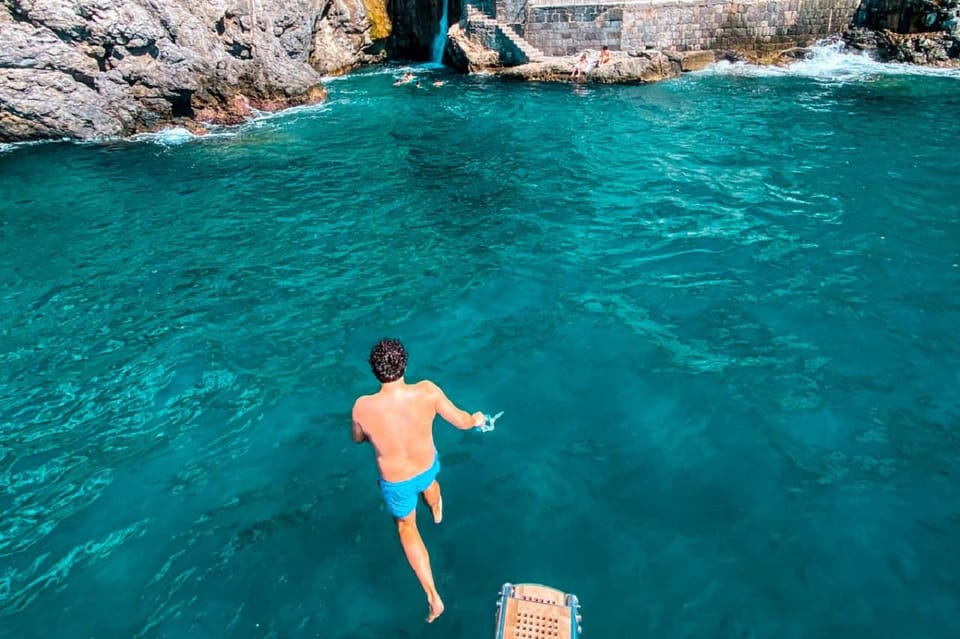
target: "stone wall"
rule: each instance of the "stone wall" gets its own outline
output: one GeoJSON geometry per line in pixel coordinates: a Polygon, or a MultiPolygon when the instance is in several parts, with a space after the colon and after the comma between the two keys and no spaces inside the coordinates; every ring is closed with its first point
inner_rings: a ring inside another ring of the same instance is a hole
{"type": "Polygon", "coordinates": [[[496,5],[496,16],[502,23],[516,26],[525,24],[528,19],[528,13],[531,6],[536,4],[537,0],[494,0],[496,5]]]}
{"type": "MultiPolygon", "coordinates": [[[[860,0],[770,0],[748,1],[712,0],[641,0],[601,3],[591,0],[531,0],[526,9],[526,22],[517,27],[528,41],[548,55],[570,55],[587,48],[599,49],[603,44],[614,50],[628,51],[654,49],[685,51],[712,49],[733,49],[753,51],[760,55],[772,51],[810,44],[818,39],[841,32],[850,25],[860,4],[860,0]]],[[[496,0],[507,4],[517,0],[496,0]]]]}
{"type": "MultiPolygon", "coordinates": [[[[527,57],[510,39],[506,37],[502,31],[503,27],[499,27],[494,24],[487,24],[476,22],[466,25],[468,35],[488,50],[496,52],[498,65],[510,66],[522,64],[527,62],[527,57]]],[[[462,67],[465,65],[454,65],[462,67]]]]}

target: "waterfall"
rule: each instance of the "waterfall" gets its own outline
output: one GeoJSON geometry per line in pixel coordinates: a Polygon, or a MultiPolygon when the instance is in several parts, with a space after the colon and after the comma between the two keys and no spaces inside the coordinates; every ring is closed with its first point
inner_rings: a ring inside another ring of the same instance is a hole
{"type": "Polygon", "coordinates": [[[448,23],[448,8],[449,0],[441,0],[442,4],[442,10],[439,25],[439,30],[432,43],[432,51],[431,62],[436,65],[441,66],[447,37],[448,23]]]}

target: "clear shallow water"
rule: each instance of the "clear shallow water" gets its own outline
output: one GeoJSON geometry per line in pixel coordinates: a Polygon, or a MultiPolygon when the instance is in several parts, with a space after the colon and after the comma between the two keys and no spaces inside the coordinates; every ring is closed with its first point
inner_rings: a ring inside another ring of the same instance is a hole
{"type": "Polygon", "coordinates": [[[331,81],[329,103],[198,140],[170,135],[104,145],[38,145],[0,154],[0,638],[144,637],[491,637],[496,592],[503,581],[540,581],[579,594],[589,637],[956,637],[960,631],[960,407],[957,400],[960,312],[959,121],[960,77],[830,59],[785,72],[728,66],[654,86],[587,89],[453,77],[441,88],[392,87],[398,68],[331,81]],[[433,627],[421,624],[426,605],[379,501],[370,449],[348,442],[352,398],[375,388],[364,361],[372,341],[387,334],[403,338],[412,356],[408,378],[433,377],[463,408],[505,412],[493,434],[463,434],[438,422],[446,521],[422,527],[448,611],[433,627]]]}

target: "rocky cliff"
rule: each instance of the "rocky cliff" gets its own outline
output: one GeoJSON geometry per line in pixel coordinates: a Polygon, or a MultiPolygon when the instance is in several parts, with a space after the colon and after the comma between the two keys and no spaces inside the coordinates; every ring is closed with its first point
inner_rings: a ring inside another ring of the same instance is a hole
{"type": "Polygon", "coordinates": [[[936,65],[960,65],[960,0],[864,0],[861,4],[855,22],[855,27],[843,34],[850,47],[871,51],[880,59],[886,61],[936,65]]]}
{"type": "Polygon", "coordinates": [[[385,0],[0,0],[0,142],[57,138],[92,138],[124,135],[175,123],[198,129],[205,123],[237,123],[250,115],[252,109],[270,110],[323,100],[325,92],[320,82],[322,75],[342,72],[358,65],[382,60],[391,27],[385,0]]]}

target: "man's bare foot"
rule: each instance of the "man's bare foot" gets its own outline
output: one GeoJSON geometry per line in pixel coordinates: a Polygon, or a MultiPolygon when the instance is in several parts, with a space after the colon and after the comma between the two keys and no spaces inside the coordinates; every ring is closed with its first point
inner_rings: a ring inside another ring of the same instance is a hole
{"type": "Polygon", "coordinates": [[[443,506],[442,501],[442,497],[438,497],[436,508],[431,508],[433,515],[435,524],[441,523],[442,519],[442,508],[443,506]]]}
{"type": "Polygon", "coordinates": [[[428,598],[428,602],[430,610],[429,614],[426,619],[427,623],[431,623],[444,612],[444,605],[438,593],[433,597],[428,598]]]}

